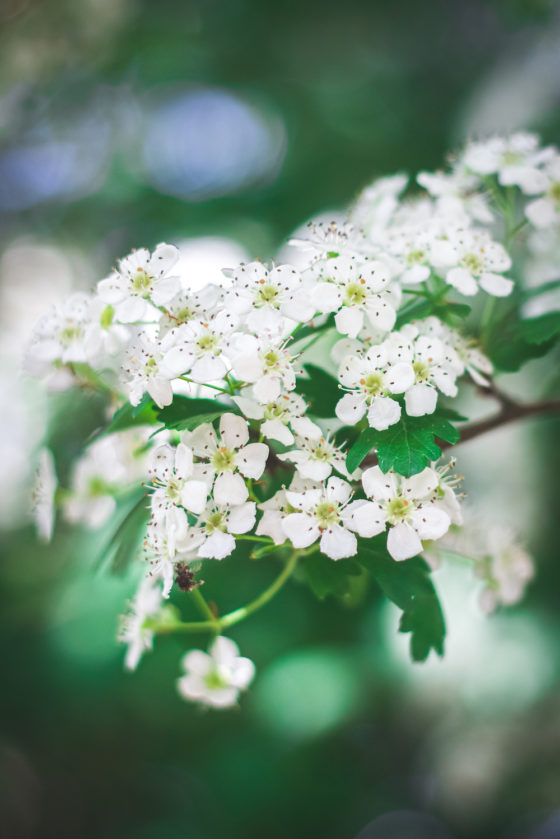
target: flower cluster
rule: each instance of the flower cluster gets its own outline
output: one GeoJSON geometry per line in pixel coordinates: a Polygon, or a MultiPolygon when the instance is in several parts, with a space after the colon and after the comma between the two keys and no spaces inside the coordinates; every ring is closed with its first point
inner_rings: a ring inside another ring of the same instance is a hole
{"type": "MultiPolygon", "coordinates": [[[[288,551],[297,557],[318,550],[327,562],[360,556],[361,545],[374,538],[397,563],[414,557],[463,521],[455,482],[437,461],[438,448],[426,418],[442,419],[467,376],[480,388],[489,384],[494,368],[477,343],[477,330],[463,323],[474,295],[504,297],[513,292],[515,275],[509,244],[520,225],[560,229],[560,152],[542,147],[532,134],[469,143],[445,172],[419,173],[416,193],[404,174],[380,179],[363,191],[342,223],[313,223],[291,243],[297,266],[256,261],[224,269],[224,281],[193,292],[176,270],[179,253],[170,243],[131,252],[90,294],[75,293],[38,323],[26,355],[25,368],[55,390],[77,385],[100,388],[118,408],[119,423],[90,445],[74,467],[68,488],[57,492],[66,519],[98,528],[111,517],[124,490],[145,483],[149,518],[143,544],[150,566],[120,636],[129,646],[127,666],[132,667],[151,644],[176,575],[189,576],[188,591],[204,561],[230,558],[242,540],[258,543],[263,555],[288,551]],[[412,455],[388,463],[384,443],[388,433],[399,452],[412,455]],[[364,438],[371,442],[356,461],[352,453],[364,438]],[[144,428],[136,420],[149,414],[144,428]],[[408,428],[419,429],[411,442],[408,428]]],[[[182,661],[187,674],[179,680],[180,695],[216,707],[231,705],[253,677],[253,667],[231,640],[219,636],[207,653],[192,650],[182,661]]],[[[38,505],[42,536],[48,537],[52,524],[53,464],[44,453],[38,505]]],[[[484,576],[492,593],[505,573],[505,553],[499,546],[484,576]]],[[[229,624],[209,610],[206,623],[217,632],[229,624]]],[[[172,631],[174,617],[167,614],[164,631],[172,631]]],[[[507,592],[491,602],[510,602],[507,592]]]]}

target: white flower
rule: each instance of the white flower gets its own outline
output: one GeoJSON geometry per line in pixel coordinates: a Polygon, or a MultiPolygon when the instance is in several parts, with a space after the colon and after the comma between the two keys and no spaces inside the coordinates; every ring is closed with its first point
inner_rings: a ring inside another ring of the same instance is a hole
{"type": "Polygon", "coordinates": [[[242,265],[233,273],[234,284],[228,301],[234,312],[244,316],[248,329],[259,336],[265,334],[282,334],[284,323],[283,317],[287,317],[300,322],[308,321],[314,316],[315,309],[309,298],[300,275],[291,265],[280,265],[269,270],[260,261],[242,265]]]}
{"type": "Polygon", "coordinates": [[[334,561],[355,555],[357,551],[357,539],[352,531],[356,531],[362,536],[370,536],[370,523],[366,514],[356,517],[355,513],[359,507],[367,506],[369,502],[359,501],[348,503],[352,490],[348,483],[336,477],[331,477],[324,487],[305,489],[299,492],[291,490],[286,490],[286,497],[290,505],[300,512],[291,513],[282,518],[281,524],[285,534],[297,550],[308,547],[318,540],[320,550],[334,561]]]}
{"type": "Polygon", "coordinates": [[[401,408],[398,402],[391,398],[391,394],[403,393],[415,384],[415,374],[411,364],[407,362],[390,363],[387,348],[381,344],[370,348],[364,357],[350,355],[345,359],[338,372],[338,378],[342,386],[349,391],[337,404],[335,410],[338,418],[347,425],[354,425],[367,413],[369,425],[378,430],[384,430],[400,420],[401,408]]]}
{"type": "Polygon", "coordinates": [[[544,177],[540,167],[550,157],[551,149],[540,149],[538,135],[520,132],[508,137],[494,136],[485,141],[468,143],[460,162],[470,171],[482,176],[496,174],[499,182],[503,186],[518,185],[524,193],[531,195],[541,192],[544,187],[544,177]]]}
{"type": "Polygon", "coordinates": [[[503,276],[503,272],[509,270],[512,264],[511,259],[502,245],[492,239],[486,231],[463,230],[450,235],[449,241],[454,250],[454,266],[445,272],[445,280],[462,294],[469,296],[475,295],[480,287],[489,294],[500,297],[509,295],[513,287],[513,281],[503,276]]]}
{"type": "Polygon", "coordinates": [[[375,241],[382,236],[399,204],[399,195],[405,188],[408,182],[408,176],[404,174],[398,174],[376,180],[361,193],[351,212],[352,221],[365,232],[368,237],[375,241]]]}
{"type": "Polygon", "coordinates": [[[102,301],[114,307],[116,319],[124,324],[143,320],[146,315],[151,316],[150,303],[159,306],[165,305],[181,290],[180,278],[166,276],[179,259],[179,253],[174,246],[163,243],[158,245],[152,254],[145,248],[134,251],[119,262],[118,271],[98,283],[97,292],[102,301]]]}
{"type": "Polygon", "coordinates": [[[338,223],[334,221],[327,223],[310,221],[307,226],[307,230],[304,236],[291,239],[288,244],[312,252],[321,258],[336,256],[346,253],[351,255],[355,253],[357,243],[360,237],[359,233],[348,223],[338,223]]]}
{"type": "Polygon", "coordinates": [[[130,606],[130,613],[121,617],[121,624],[118,635],[118,640],[128,645],[125,661],[125,667],[130,670],[136,669],[143,653],[153,647],[154,634],[152,630],[144,626],[146,619],[156,617],[161,610],[163,593],[161,578],[150,573],[142,580],[134,599],[130,606]]]}
{"type": "Polygon", "coordinates": [[[217,307],[223,305],[224,291],[220,286],[210,283],[198,291],[193,293],[183,289],[167,303],[159,324],[159,333],[162,337],[173,329],[194,320],[206,321],[216,313],[217,307]]]}
{"type": "Polygon", "coordinates": [[[173,346],[165,352],[165,365],[177,376],[187,373],[194,381],[202,384],[223,379],[230,365],[226,354],[232,334],[237,324],[236,318],[229,312],[222,310],[207,320],[192,320],[167,334],[168,345],[173,341],[173,346]]]}
{"type": "Polygon", "coordinates": [[[307,407],[304,399],[300,395],[293,393],[283,393],[276,399],[264,405],[246,397],[239,396],[233,397],[233,401],[238,405],[244,415],[250,419],[261,421],[260,430],[265,437],[276,440],[286,445],[292,445],[295,439],[292,430],[301,436],[313,436],[322,434],[320,428],[304,415],[307,407]]]}
{"type": "Polygon", "coordinates": [[[53,454],[48,448],[42,448],[39,453],[39,464],[32,493],[33,513],[39,537],[45,542],[49,542],[52,537],[55,519],[55,494],[58,485],[53,454]]]}
{"type": "Polygon", "coordinates": [[[224,413],[220,419],[220,441],[210,423],[204,423],[192,432],[184,432],[182,436],[183,443],[190,447],[196,456],[205,462],[205,475],[211,486],[213,481],[213,498],[218,505],[232,505],[243,504],[248,497],[248,491],[243,477],[251,479],[259,479],[264,471],[269,451],[268,446],[262,443],[248,443],[249,437],[248,423],[243,418],[231,413],[224,413]]]}
{"type": "MultiPolygon", "coordinates": [[[[172,507],[183,507],[193,513],[199,514],[204,510],[209,489],[207,482],[203,480],[197,480],[192,450],[182,442],[175,448],[167,444],[159,447],[150,454],[149,473],[152,483],[155,488],[151,500],[152,510],[156,518],[160,518],[172,507]]],[[[183,512],[184,519],[186,524],[186,516],[183,512]]]]}
{"type": "Polygon", "coordinates": [[[235,540],[234,535],[247,533],[254,527],[256,519],[256,507],[255,502],[250,501],[230,507],[216,504],[207,508],[200,517],[197,526],[190,528],[182,547],[192,555],[196,554],[200,558],[208,558],[220,560],[231,554],[235,548],[235,540]]]}
{"type": "Polygon", "coordinates": [[[420,172],[415,180],[437,200],[437,212],[443,216],[453,214],[458,220],[464,212],[473,220],[486,224],[493,223],[494,217],[489,207],[486,195],[477,191],[480,184],[479,178],[469,173],[464,168],[460,167],[447,174],[441,171],[431,172],[420,172]]]}
{"type": "Polygon", "coordinates": [[[134,344],[129,348],[123,367],[123,373],[124,383],[128,391],[129,400],[133,406],[138,405],[146,391],[160,408],[170,405],[173,399],[171,381],[177,375],[167,367],[164,358],[164,349],[161,344],[154,343],[144,334],[140,334],[134,344]]]}
{"type": "MultiPolygon", "coordinates": [[[[387,542],[387,550],[395,560],[399,561],[414,557],[422,551],[422,540],[433,540],[441,538],[447,531],[451,523],[450,515],[434,498],[434,494],[440,482],[438,474],[428,466],[420,473],[407,478],[390,471],[385,475],[377,465],[363,472],[362,481],[365,493],[375,505],[375,516],[378,526],[376,533],[383,532],[387,523],[390,527],[387,542]]],[[[358,509],[356,517],[362,515],[358,509]]]]}
{"type": "Polygon", "coordinates": [[[317,426],[317,432],[311,436],[307,437],[296,436],[296,444],[297,448],[291,451],[276,455],[281,460],[296,463],[296,468],[301,477],[316,481],[323,481],[330,475],[333,469],[347,477],[359,477],[360,471],[358,470],[351,476],[347,472],[345,455],[328,437],[323,435],[317,426]]]}
{"type": "Polygon", "coordinates": [[[296,377],[290,354],[285,347],[274,342],[260,339],[252,335],[239,335],[231,358],[235,376],[244,382],[253,383],[253,394],[256,399],[263,404],[273,402],[279,398],[283,390],[290,391],[295,389],[296,377]]]}
{"type": "Polygon", "coordinates": [[[437,405],[438,390],[449,396],[453,397],[457,395],[456,377],[463,369],[453,349],[437,338],[418,334],[418,327],[409,324],[399,331],[392,333],[385,342],[389,358],[393,363],[406,362],[412,366],[415,383],[405,391],[405,405],[407,414],[411,416],[420,416],[433,413],[437,405]]]}
{"type": "Polygon", "coordinates": [[[495,610],[498,605],[511,605],[519,601],[522,597],[527,584],[533,578],[534,570],[532,558],[518,542],[512,531],[507,528],[493,525],[486,534],[487,543],[485,555],[476,561],[475,575],[484,581],[485,586],[479,598],[480,606],[484,612],[489,613],[495,610]]]}
{"type": "Polygon", "coordinates": [[[52,374],[59,366],[76,363],[88,363],[89,359],[86,340],[88,328],[91,322],[90,316],[93,299],[90,295],[80,292],[75,292],[49,314],[41,318],[34,327],[32,340],[27,350],[24,365],[27,372],[35,376],[44,376],[52,374]]]}
{"type": "Polygon", "coordinates": [[[390,287],[391,274],[387,265],[379,260],[356,260],[350,257],[344,256],[326,260],[313,268],[318,281],[311,295],[316,308],[320,313],[336,312],[335,321],[337,331],[354,339],[363,327],[365,316],[374,328],[387,332],[391,330],[396,320],[396,309],[400,302],[400,294],[396,287],[390,287]]]}
{"type": "Polygon", "coordinates": [[[545,167],[544,172],[546,182],[542,190],[543,196],[527,204],[525,211],[527,217],[536,228],[547,228],[560,221],[560,154],[555,154],[545,167]]]}
{"type": "Polygon", "coordinates": [[[177,681],[178,691],[183,698],[216,708],[226,708],[235,704],[241,691],[245,690],[254,678],[255,668],[252,660],[240,656],[238,646],[228,638],[219,635],[212,644],[208,653],[198,650],[192,650],[183,657],[182,664],[186,674],[177,681]]]}
{"type": "Polygon", "coordinates": [[[433,315],[421,321],[415,321],[414,324],[422,334],[436,337],[443,342],[444,346],[452,349],[453,353],[446,352],[446,358],[448,365],[460,375],[466,371],[477,385],[487,387],[489,383],[486,377],[493,375],[493,365],[477,346],[475,339],[465,337],[433,315]]]}
{"type": "Polygon", "coordinates": [[[401,225],[389,231],[387,243],[388,251],[397,263],[400,282],[407,284],[416,284],[426,281],[430,276],[433,268],[440,268],[453,264],[454,252],[445,235],[441,219],[432,218],[433,209],[430,203],[428,217],[420,219],[419,223],[401,225]]]}
{"type": "Polygon", "coordinates": [[[65,519],[74,524],[81,523],[92,529],[100,528],[110,517],[116,509],[115,495],[145,477],[146,463],[146,455],[135,455],[135,451],[146,443],[151,429],[147,428],[135,428],[103,437],[93,442],[73,465],[70,488],[63,498],[63,510],[65,519]]]}

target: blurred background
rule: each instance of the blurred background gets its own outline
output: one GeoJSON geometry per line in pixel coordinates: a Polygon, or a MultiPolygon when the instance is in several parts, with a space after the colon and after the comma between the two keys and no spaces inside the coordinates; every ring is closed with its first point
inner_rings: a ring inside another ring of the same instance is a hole
{"type": "MultiPolygon", "coordinates": [[[[39,443],[46,438],[56,454],[61,479],[102,415],[94,398],[50,397],[19,373],[21,352],[36,319],[72,288],[88,288],[131,248],[170,241],[181,245],[185,270],[200,282],[247,256],[272,257],[288,235],[317,212],[336,212],[376,175],[441,167],[445,154],[469,136],[526,127],[557,143],[560,139],[560,9],[552,0],[369,0],[284,0],[0,0],[0,346],[2,498],[0,756],[0,833],[10,839],[182,839],[316,837],[323,839],[555,839],[560,836],[560,652],[557,473],[560,468],[557,421],[548,418],[501,430],[456,450],[477,517],[516,525],[535,558],[538,573],[523,604],[488,618],[479,615],[476,584],[468,568],[443,568],[434,574],[448,622],[447,656],[420,666],[409,663],[406,639],[396,634],[397,614],[373,589],[357,611],[334,599],[317,601],[297,582],[231,635],[257,664],[258,679],[238,710],[207,714],[181,702],[174,688],[183,641],[162,638],[133,675],[122,670],[123,650],[115,643],[116,617],[134,590],[140,568],[113,577],[94,567],[110,533],[90,534],[59,525],[52,545],[39,546],[28,520],[29,481],[39,443]]],[[[226,610],[247,601],[271,580],[268,566],[240,558],[236,575],[205,572],[207,590],[226,610]]],[[[504,380],[511,391],[530,397],[553,372],[540,360],[504,380]]]]}

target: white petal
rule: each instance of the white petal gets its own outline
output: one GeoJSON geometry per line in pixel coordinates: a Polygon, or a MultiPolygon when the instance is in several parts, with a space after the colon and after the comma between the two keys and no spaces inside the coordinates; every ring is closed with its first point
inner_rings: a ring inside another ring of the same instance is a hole
{"type": "Polygon", "coordinates": [[[163,366],[170,376],[174,378],[186,373],[191,367],[195,359],[195,355],[186,346],[178,345],[166,352],[163,358],[163,366]]]}
{"type": "Polygon", "coordinates": [[[264,471],[269,452],[268,446],[262,443],[252,443],[243,447],[235,456],[235,462],[240,472],[247,478],[256,479],[260,478],[264,471]]]}
{"type": "Polygon", "coordinates": [[[278,419],[264,421],[260,429],[264,436],[270,439],[276,440],[286,445],[292,445],[294,442],[294,436],[288,427],[278,419]]]}
{"type": "Polygon", "coordinates": [[[223,379],[227,371],[226,366],[221,356],[217,358],[204,357],[199,359],[193,364],[190,375],[192,379],[198,383],[204,384],[205,383],[223,379]]]}
{"type": "Polygon", "coordinates": [[[238,689],[243,690],[251,683],[255,675],[255,665],[250,659],[243,657],[239,657],[235,662],[232,669],[231,678],[231,684],[238,689]]]}
{"type": "Polygon", "coordinates": [[[481,287],[489,294],[499,297],[504,297],[509,295],[513,289],[514,284],[513,281],[499,274],[489,272],[485,272],[480,277],[479,282],[481,287]]]}
{"type": "Polygon", "coordinates": [[[276,401],[281,394],[281,381],[279,377],[270,375],[263,376],[253,385],[253,393],[256,399],[265,404],[276,401]]]}
{"type": "Polygon", "coordinates": [[[143,298],[135,297],[127,297],[115,306],[115,319],[123,323],[130,323],[142,320],[147,308],[147,303],[143,298]]]}
{"type": "Polygon", "coordinates": [[[361,537],[370,538],[385,530],[386,524],[386,518],[382,508],[378,503],[361,500],[359,500],[349,504],[345,509],[342,516],[344,524],[348,528],[357,532],[361,537]]]}
{"type": "Polygon", "coordinates": [[[434,492],[439,483],[438,474],[432,469],[427,467],[422,471],[408,478],[402,480],[401,488],[404,495],[414,499],[421,499],[434,492]]]}
{"type": "Polygon", "coordinates": [[[300,475],[306,478],[309,478],[315,481],[323,481],[331,474],[332,468],[332,464],[322,461],[305,460],[300,463],[296,462],[296,467],[300,475]]]}
{"type": "Polygon", "coordinates": [[[264,407],[253,400],[239,396],[235,396],[231,398],[237,404],[244,416],[250,419],[262,420],[264,416],[264,407]]]}
{"type": "Polygon", "coordinates": [[[182,478],[186,478],[191,476],[193,471],[193,454],[192,449],[183,443],[179,443],[176,450],[175,457],[175,470],[178,476],[182,478]]]}
{"type": "Polygon", "coordinates": [[[340,399],[335,408],[336,416],[346,425],[354,425],[363,417],[366,411],[366,403],[364,397],[356,394],[347,393],[340,399]]]}
{"type": "Polygon", "coordinates": [[[208,486],[205,482],[193,480],[186,483],[181,493],[181,504],[188,510],[193,513],[198,514],[202,513],[206,505],[209,490],[208,486]]]}
{"type": "Polygon", "coordinates": [[[181,435],[181,441],[186,445],[190,446],[197,457],[205,458],[209,458],[217,451],[217,438],[216,433],[210,423],[203,423],[192,432],[186,431],[181,435]]]}
{"type": "Polygon", "coordinates": [[[235,548],[235,538],[230,534],[219,531],[215,531],[211,536],[207,538],[198,550],[197,555],[202,558],[207,558],[222,559],[232,553],[235,548]]]}
{"type": "Polygon", "coordinates": [[[386,375],[387,387],[394,394],[399,394],[404,392],[414,384],[415,380],[415,376],[413,368],[410,363],[400,362],[389,368],[386,375]]]}
{"type": "Polygon", "coordinates": [[[229,514],[227,528],[230,533],[239,534],[245,533],[252,529],[256,520],[256,507],[255,502],[247,502],[233,508],[229,514]]]}
{"type": "Polygon", "coordinates": [[[201,650],[190,650],[181,660],[181,667],[188,673],[192,673],[201,676],[206,675],[213,667],[211,656],[201,650]]]}
{"type": "Polygon", "coordinates": [[[405,393],[405,401],[406,411],[409,416],[421,416],[433,413],[436,407],[437,399],[437,389],[426,384],[417,384],[405,393]]]}
{"type": "Polygon", "coordinates": [[[366,312],[371,325],[375,328],[385,332],[390,332],[394,327],[396,319],[396,312],[393,306],[384,299],[384,296],[376,295],[366,304],[366,312]]]}
{"type": "Polygon", "coordinates": [[[335,561],[352,556],[357,553],[357,541],[355,535],[339,525],[335,525],[322,533],[320,544],[320,551],[335,561]]]}
{"type": "Polygon", "coordinates": [[[388,500],[392,498],[396,495],[397,489],[396,479],[393,472],[383,473],[379,466],[375,466],[366,470],[362,476],[362,483],[366,496],[375,500],[388,500]]]}
{"type": "Polygon", "coordinates": [[[408,524],[403,522],[391,527],[388,534],[387,543],[387,548],[390,555],[397,561],[405,560],[415,556],[422,551],[422,544],[419,537],[413,528],[408,524]]]}
{"type": "Polygon", "coordinates": [[[232,360],[232,364],[233,370],[237,378],[245,382],[256,382],[262,375],[263,370],[261,361],[255,351],[255,354],[238,356],[232,360]]]}
{"type": "Polygon", "coordinates": [[[464,295],[471,296],[476,294],[478,290],[478,287],[476,282],[467,269],[459,267],[457,267],[448,271],[446,275],[446,282],[453,286],[464,295]]]}
{"type": "Polygon", "coordinates": [[[426,505],[412,512],[410,517],[413,525],[421,539],[428,539],[433,540],[441,538],[448,530],[451,523],[449,515],[442,509],[434,505],[426,505]]]}
{"type": "Polygon", "coordinates": [[[379,431],[385,430],[399,421],[401,414],[401,407],[399,403],[388,397],[378,397],[374,398],[368,410],[368,422],[371,427],[379,431]]]}
{"type": "Polygon", "coordinates": [[[237,505],[242,504],[248,499],[248,490],[242,477],[239,474],[225,473],[216,478],[213,491],[213,495],[215,500],[218,505],[237,505]]]}
{"type": "Polygon", "coordinates": [[[248,424],[242,417],[228,412],[222,415],[219,426],[222,443],[227,447],[231,449],[237,449],[245,445],[249,438],[248,424]]]}
{"type": "Polygon", "coordinates": [[[317,311],[324,314],[337,311],[340,307],[342,299],[341,294],[337,286],[333,283],[321,283],[316,285],[311,294],[312,303],[317,311]]]}
{"type": "Polygon", "coordinates": [[[172,403],[173,399],[173,393],[170,382],[166,379],[160,378],[156,378],[149,381],[146,386],[146,390],[159,407],[162,408],[172,403]]]}
{"type": "Polygon", "coordinates": [[[295,548],[304,548],[309,546],[315,542],[320,535],[320,531],[314,519],[305,513],[296,513],[286,516],[282,521],[282,525],[284,532],[295,548]]]}
{"type": "Polygon", "coordinates": [[[181,292],[181,283],[179,277],[166,277],[166,278],[158,280],[153,284],[153,288],[151,294],[151,299],[156,306],[161,306],[170,302],[175,296],[181,292]]]}
{"type": "Polygon", "coordinates": [[[326,487],[326,496],[329,501],[334,501],[341,504],[346,503],[350,497],[351,493],[351,486],[345,481],[333,475],[328,481],[326,487]]]}
{"type": "Polygon", "coordinates": [[[345,306],[336,314],[335,319],[336,328],[340,334],[348,335],[351,338],[356,338],[363,325],[364,317],[363,311],[355,307],[351,307],[345,306]]]}

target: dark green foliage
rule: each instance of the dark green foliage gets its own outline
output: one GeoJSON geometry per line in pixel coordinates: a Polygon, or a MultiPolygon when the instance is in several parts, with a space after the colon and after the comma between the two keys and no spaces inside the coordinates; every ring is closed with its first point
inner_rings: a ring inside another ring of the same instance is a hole
{"type": "Polygon", "coordinates": [[[309,414],[318,417],[330,418],[334,416],[334,409],[342,394],[336,379],[322,369],[312,364],[304,364],[303,366],[308,378],[298,377],[296,387],[296,392],[302,395],[309,404],[309,414]]]}
{"type": "Polygon", "coordinates": [[[134,426],[143,425],[150,425],[158,423],[157,412],[157,408],[149,395],[145,394],[141,401],[137,406],[132,406],[128,401],[116,411],[105,433],[112,433],[126,429],[134,426]]]}
{"type": "Polygon", "coordinates": [[[233,404],[225,404],[211,399],[198,399],[182,396],[175,396],[171,405],[157,411],[158,420],[164,424],[167,428],[179,431],[187,430],[191,431],[204,423],[212,422],[226,412],[238,413],[237,405],[233,404]]]}
{"type": "Polygon", "coordinates": [[[314,553],[301,559],[298,571],[299,578],[304,580],[316,596],[321,600],[330,595],[342,598],[351,594],[353,578],[359,577],[362,573],[362,569],[355,561],[348,559],[334,561],[319,553],[314,553]]]}
{"type": "Polygon", "coordinates": [[[119,575],[125,573],[131,562],[135,559],[141,542],[145,535],[145,527],[150,515],[149,500],[143,491],[141,496],[135,500],[102,553],[98,564],[104,565],[111,573],[119,575]]]}

